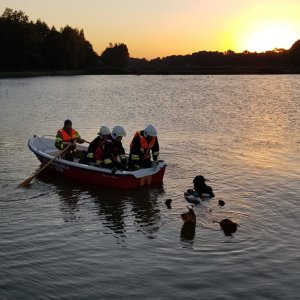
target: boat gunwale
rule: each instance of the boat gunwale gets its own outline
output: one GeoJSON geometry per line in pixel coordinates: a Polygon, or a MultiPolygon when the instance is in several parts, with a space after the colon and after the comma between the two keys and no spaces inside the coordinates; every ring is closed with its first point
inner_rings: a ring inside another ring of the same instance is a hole
{"type": "MultiPolygon", "coordinates": [[[[77,162],[68,161],[58,157],[51,164],[57,163],[78,169],[81,169],[90,172],[94,172],[100,174],[111,176],[118,176],[122,177],[127,176],[131,176],[137,179],[145,177],[150,175],[154,175],[158,173],[158,172],[166,167],[166,163],[164,161],[160,161],[159,165],[155,167],[148,168],[142,169],[135,171],[117,170],[113,175],[111,169],[106,169],[102,167],[96,167],[89,165],[81,164],[77,162]],[[149,172],[144,172],[147,171],[149,172]]],[[[28,147],[37,157],[40,161],[39,157],[43,158],[47,160],[51,160],[56,155],[51,155],[37,148],[33,143],[34,139],[46,139],[44,136],[40,137],[35,135],[28,140],[28,147]]]]}

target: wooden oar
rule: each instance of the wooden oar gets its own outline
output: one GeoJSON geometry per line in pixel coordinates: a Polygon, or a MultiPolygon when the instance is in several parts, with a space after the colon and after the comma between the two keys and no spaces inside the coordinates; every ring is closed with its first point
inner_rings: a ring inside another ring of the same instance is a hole
{"type": "Polygon", "coordinates": [[[73,146],[73,144],[69,144],[66,148],[61,151],[52,159],[36,172],[30,177],[23,181],[19,186],[22,187],[27,187],[29,185],[33,178],[39,174],[47,167],[58,157],[64,153],[71,147],[73,146]]]}

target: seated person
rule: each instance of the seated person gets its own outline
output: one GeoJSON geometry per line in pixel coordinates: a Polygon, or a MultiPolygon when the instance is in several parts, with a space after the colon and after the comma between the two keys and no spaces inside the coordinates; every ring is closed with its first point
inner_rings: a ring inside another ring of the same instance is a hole
{"type": "Polygon", "coordinates": [[[102,142],[108,138],[111,133],[111,131],[108,127],[104,126],[101,126],[97,136],[90,144],[87,151],[87,155],[82,159],[81,158],[80,163],[87,164],[92,164],[96,163],[96,156],[95,158],[97,148],[101,145],[102,142]]]}
{"type": "Polygon", "coordinates": [[[57,147],[60,151],[66,148],[70,143],[74,144],[63,154],[62,158],[70,161],[74,161],[74,158],[81,158],[83,157],[83,153],[76,148],[76,143],[77,143],[81,144],[85,142],[85,140],[81,138],[77,131],[76,130],[72,128],[72,124],[71,120],[68,119],[64,121],[64,127],[58,130],[56,136],[55,143],[56,149],[57,147]]]}
{"type": "Polygon", "coordinates": [[[121,169],[126,169],[126,165],[127,161],[124,148],[122,144],[122,137],[126,136],[126,133],[123,127],[119,126],[115,126],[112,131],[111,135],[107,139],[103,141],[96,151],[96,160],[100,162],[103,167],[111,169],[113,173],[118,169],[123,168],[121,169]]]}

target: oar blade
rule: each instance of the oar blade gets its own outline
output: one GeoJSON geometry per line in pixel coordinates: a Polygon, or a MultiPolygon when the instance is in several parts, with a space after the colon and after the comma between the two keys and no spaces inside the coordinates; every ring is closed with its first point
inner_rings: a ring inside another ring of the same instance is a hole
{"type": "Polygon", "coordinates": [[[28,187],[33,178],[36,176],[52,163],[54,160],[64,153],[71,147],[73,146],[73,144],[69,144],[66,148],[61,151],[49,161],[41,168],[30,177],[22,182],[19,186],[22,187],[28,187]]]}
{"type": "Polygon", "coordinates": [[[34,175],[30,177],[25,180],[21,183],[20,182],[19,187],[28,187],[30,184],[32,180],[35,176],[36,175],[34,175]]]}

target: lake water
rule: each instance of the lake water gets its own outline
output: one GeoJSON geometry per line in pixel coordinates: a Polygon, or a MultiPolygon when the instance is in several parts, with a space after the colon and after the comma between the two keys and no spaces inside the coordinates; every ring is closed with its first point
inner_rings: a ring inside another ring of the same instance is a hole
{"type": "Polygon", "coordinates": [[[300,229],[299,225],[300,173],[300,75],[245,76],[89,76],[0,79],[0,188],[0,299],[256,299],[300,299],[300,229]],[[157,129],[161,150],[160,158],[168,163],[163,185],[123,191],[81,185],[45,174],[33,180],[29,188],[17,188],[20,183],[38,169],[39,162],[27,147],[27,140],[34,135],[55,135],[66,118],[70,118],[82,137],[89,141],[95,137],[101,125],[113,126],[122,125],[128,133],[122,142],[128,152],[133,133],[151,122],[157,129]],[[182,194],[192,186],[193,177],[200,174],[207,177],[217,196],[194,208],[198,221],[194,230],[184,228],[180,214],[187,211],[187,203],[182,194]],[[240,225],[232,236],[225,235],[217,222],[227,217],[240,225]],[[172,198],[172,208],[168,210],[164,201],[172,198]],[[219,199],[225,200],[225,207],[218,206],[219,199]]]}

